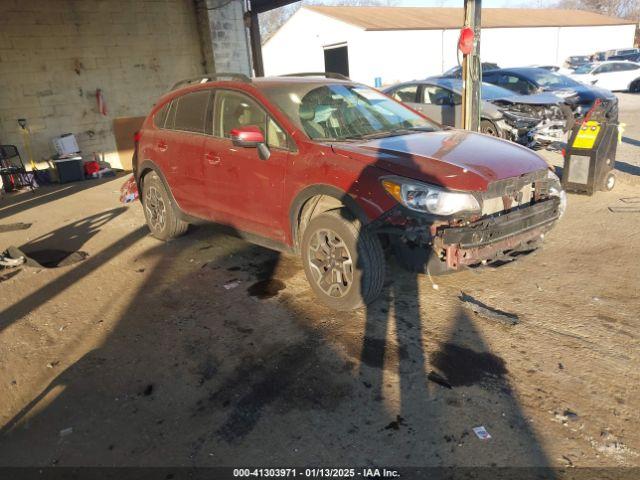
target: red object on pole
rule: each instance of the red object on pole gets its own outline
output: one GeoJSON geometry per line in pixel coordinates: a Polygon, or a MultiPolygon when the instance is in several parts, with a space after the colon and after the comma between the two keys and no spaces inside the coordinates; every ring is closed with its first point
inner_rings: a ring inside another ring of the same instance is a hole
{"type": "Polygon", "coordinates": [[[474,36],[474,32],[472,28],[467,26],[461,29],[458,44],[458,48],[465,56],[471,53],[473,46],[474,36]]]}

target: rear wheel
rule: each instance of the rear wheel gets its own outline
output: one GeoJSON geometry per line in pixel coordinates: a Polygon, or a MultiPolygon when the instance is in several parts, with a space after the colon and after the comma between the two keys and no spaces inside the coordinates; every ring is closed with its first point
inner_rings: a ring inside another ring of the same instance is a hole
{"type": "Polygon", "coordinates": [[[161,240],[168,240],[180,236],[186,232],[188,227],[188,223],[181,220],[178,216],[174,208],[167,191],[163,183],[155,172],[149,172],[143,179],[142,200],[146,221],[152,235],[161,240]]]}
{"type": "Polygon", "coordinates": [[[640,93],[640,79],[636,79],[630,84],[629,91],[632,93],[640,93]]]}
{"type": "Polygon", "coordinates": [[[380,294],[384,282],[385,260],[379,237],[362,228],[361,223],[350,215],[348,211],[342,209],[324,213],[312,219],[305,229],[301,245],[303,263],[306,276],[313,291],[323,303],[336,310],[352,310],[371,302],[380,294]]]}
{"type": "Polygon", "coordinates": [[[496,137],[500,137],[499,131],[494,123],[488,120],[481,120],[480,127],[480,132],[484,134],[490,135],[496,137]]]}

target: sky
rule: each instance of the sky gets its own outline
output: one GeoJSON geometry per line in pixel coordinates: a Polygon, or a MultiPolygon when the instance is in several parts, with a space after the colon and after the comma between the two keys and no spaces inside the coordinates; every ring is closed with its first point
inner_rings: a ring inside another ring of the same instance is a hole
{"type": "MultiPolygon", "coordinates": [[[[549,5],[555,2],[548,0],[482,0],[482,6],[487,8],[508,7],[536,7],[549,5]]],[[[418,7],[463,7],[463,0],[397,0],[397,6],[418,7]]]]}

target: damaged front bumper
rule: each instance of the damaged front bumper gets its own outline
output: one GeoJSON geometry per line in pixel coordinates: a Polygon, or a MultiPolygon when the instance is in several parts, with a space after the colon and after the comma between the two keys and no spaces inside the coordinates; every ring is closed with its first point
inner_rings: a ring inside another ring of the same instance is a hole
{"type": "Polygon", "coordinates": [[[428,262],[432,272],[442,272],[478,266],[496,261],[512,260],[519,254],[536,248],[546,233],[551,230],[561,215],[564,208],[562,198],[555,196],[548,197],[507,210],[464,221],[446,220],[436,217],[417,214],[399,205],[368,226],[377,233],[390,235],[393,246],[397,246],[399,242],[410,247],[414,251],[430,252],[428,262]]]}
{"type": "Polygon", "coordinates": [[[447,268],[456,269],[462,266],[472,266],[505,257],[512,251],[520,251],[529,248],[543,237],[545,233],[551,229],[560,215],[560,198],[553,197],[545,201],[498,216],[492,216],[481,219],[463,226],[438,228],[433,240],[433,250],[439,253],[440,260],[446,262],[447,268]]]}

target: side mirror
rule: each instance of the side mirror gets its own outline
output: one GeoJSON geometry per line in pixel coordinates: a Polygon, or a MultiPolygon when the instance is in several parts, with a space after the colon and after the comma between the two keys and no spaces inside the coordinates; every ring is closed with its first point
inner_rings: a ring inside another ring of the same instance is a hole
{"type": "Polygon", "coordinates": [[[260,145],[265,143],[264,133],[256,126],[251,125],[231,130],[230,134],[233,145],[248,148],[256,148],[260,145]]]}

